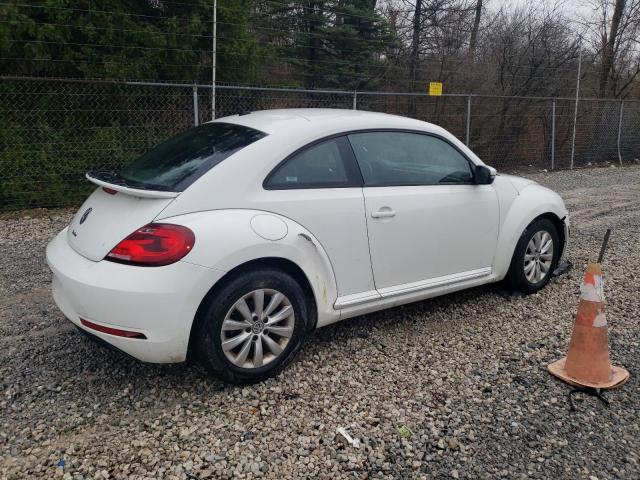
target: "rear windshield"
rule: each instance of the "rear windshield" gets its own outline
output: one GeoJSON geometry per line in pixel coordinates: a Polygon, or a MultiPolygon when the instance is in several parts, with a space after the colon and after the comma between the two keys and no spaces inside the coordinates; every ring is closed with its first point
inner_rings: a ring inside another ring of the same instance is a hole
{"type": "Polygon", "coordinates": [[[121,182],[132,187],[166,191],[181,192],[214,166],[250,144],[266,136],[265,133],[243,126],[225,123],[207,123],[179,134],[157,146],[120,171],[117,176],[121,182]]]}

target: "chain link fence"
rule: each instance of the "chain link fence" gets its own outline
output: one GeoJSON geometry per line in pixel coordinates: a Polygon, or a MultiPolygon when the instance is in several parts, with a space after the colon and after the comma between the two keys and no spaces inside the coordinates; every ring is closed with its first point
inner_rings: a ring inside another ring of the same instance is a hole
{"type": "MultiPolygon", "coordinates": [[[[2,78],[0,85],[0,210],[40,207],[57,207],[78,205],[93,188],[84,178],[85,171],[97,168],[118,169],[171,135],[210,119],[212,110],[211,85],[167,84],[66,80],[2,78]]],[[[551,170],[596,165],[640,163],[640,101],[580,100],[574,122],[575,100],[565,99],[455,95],[432,96],[406,93],[321,91],[267,88],[218,86],[216,90],[216,116],[220,117],[251,110],[300,107],[361,109],[410,116],[440,125],[468,144],[485,162],[503,171],[551,170]]]]}

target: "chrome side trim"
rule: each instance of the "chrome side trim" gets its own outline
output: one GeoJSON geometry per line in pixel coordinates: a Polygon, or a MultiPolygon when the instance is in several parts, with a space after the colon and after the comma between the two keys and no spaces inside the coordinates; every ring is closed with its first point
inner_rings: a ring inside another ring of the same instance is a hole
{"type": "Polygon", "coordinates": [[[490,267],[473,270],[456,274],[448,275],[427,280],[380,289],[379,292],[382,298],[388,298],[440,287],[481,277],[490,275],[492,271],[490,267]]]}
{"type": "Polygon", "coordinates": [[[375,291],[371,291],[339,297],[334,304],[334,309],[338,310],[388,298],[426,291],[490,275],[492,272],[491,266],[486,268],[478,269],[465,272],[438,277],[431,279],[388,287],[375,291]]]}
{"type": "Polygon", "coordinates": [[[375,290],[370,291],[348,295],[337,298],[333,308],[336,310],[359,305],[373,301],[381,298],[380,294],[375,290]]]}

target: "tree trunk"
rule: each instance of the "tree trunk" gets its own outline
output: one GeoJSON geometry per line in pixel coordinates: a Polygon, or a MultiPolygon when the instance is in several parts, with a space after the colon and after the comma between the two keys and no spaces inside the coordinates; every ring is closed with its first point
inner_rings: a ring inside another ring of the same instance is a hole
{"type": "Polygon", "coordinates": [[[410,79],[413,83],[417,78],[417,74],[419,58],[420,40],[420,35],[422,16],[422,0],[416,0],[413,21],[413,25],[412,42],[410,58],[410,79]]]}
{"type": "MultiPolygon", "coordinates": [[[[422,4],[423,0],[416,0],[413,21],[412,43],[410,57],[410,68],[409,75],[411,84],[409,90],[413,90],[417,79],[419,62],[420,40],[420,35],[422,19],[422,4]]],[[[409,116],[414,117],[416,113],[415,97],[409,97],[409,105],[408,112],[409,116]]]]}
{"type": "Polygon", "coordinates": [[[625,6],[626,0],[616,0],[608,38],[606,38],[603,47],[602,63],[600,72],[599,91],[600,97],[605,97],[609,79],[613,63],[614,49],[617,39],[620,22],[625,6]]]}
{"type": "Polygon", "coordinates": [[[309,40],[309,44],[307,50],[307,75],[306,87],[312,89],[317,87],[318,81],[317,63],[320,46],[319,32],[320,22],[317,17],[321,14],[318,3],[314,0],[309,2],[310,19],[308,24],[309,40]]]}
{"type": "Polygon", "coordinates": [[[476,5],[475,11],[475,15],[473,27],[471,33],[469,47],[468,55],[470,60],[472,61],[474,60],[477,42],[477,37],[480,23],[481,19],[483,0],[477,0],[476,5]]]}

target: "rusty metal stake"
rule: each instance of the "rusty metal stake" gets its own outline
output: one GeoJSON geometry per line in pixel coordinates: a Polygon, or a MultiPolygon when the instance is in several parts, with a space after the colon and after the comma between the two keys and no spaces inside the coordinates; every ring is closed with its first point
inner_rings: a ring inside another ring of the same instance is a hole
{"type": "Polygon", "coordinates": [[[597,262],[598,264],[602,263],[602,262],[604,255],[608,242],[611,233],[611,229],[607,229],[604,237],[603,241],[598,258],[597,262]]]}

